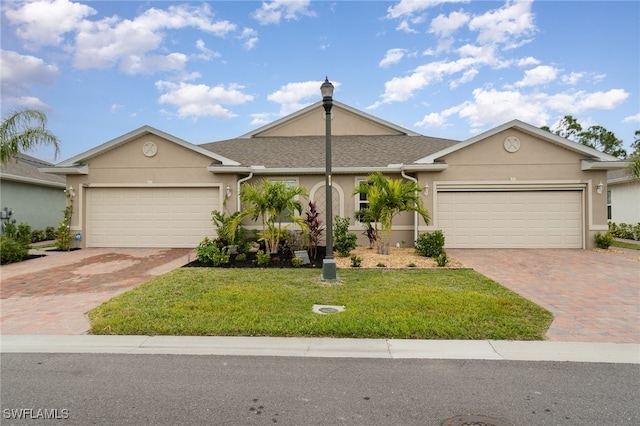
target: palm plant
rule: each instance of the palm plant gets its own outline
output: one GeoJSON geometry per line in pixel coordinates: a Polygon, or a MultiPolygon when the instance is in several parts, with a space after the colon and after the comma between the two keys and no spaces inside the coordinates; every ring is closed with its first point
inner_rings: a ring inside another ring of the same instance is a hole
{"type": "Polygon", "coordinates": [[[430,219],[429,213],[423,206],[419,195],[420,188],[417,182],[400,179],[393,180],[385,176],[380,172],[376,172],[354,189],[352,195],[366,194],[370,206],[363,213],[359,213],[360,217],[368,219],[373,223],[374,231],[378,246],[378,251],[382,253],[388,253],[388,247],[390,243],[393,219],[402,212],[409,211],[415,211],[420,215],[428,226],[430,219]],[[378,229],[378,222],[381,226],[382,236],[378,229]]]}
{"type": "Polygon", "coordinates": [[[46,116],[43,112],[32,109],[25,109],[10,113],[0,124],[0,163],[5,164],[10,160],[18,156],[19,153],[30,150],[38,146],[50,145],[54,147],[56,157],[59,153],[59,141],[50,131],[46,129],[46,116]]]}
{"type": "MultiPolygon", "coordinates": [[[[262,227],[262,237],[270,253],[278,253],[281,238],[289,225],[283,225],[283,221],[290,221],[299,225],[304,230],[306,225],[301,217],[295,215],[296,211],[302,211],[302,204],[295,198],[301,195],[306,197],[307,193],[305,188],[298,185],[290,186],[286,182],[263,179],[253,185],[245,183],[241,186],[240,196],[243,206],[243,211],[233,219],[239,225],[244,218],[249,217],[254,221],[260,220],[262,227]]],[[[231,226],[233,230],[238,226],[231,226]]]]}

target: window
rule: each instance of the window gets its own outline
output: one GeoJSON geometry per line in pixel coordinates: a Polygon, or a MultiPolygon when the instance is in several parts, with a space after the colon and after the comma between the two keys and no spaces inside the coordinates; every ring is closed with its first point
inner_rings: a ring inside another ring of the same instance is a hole
{"type": "MultiPolygon", "coordinates": [[[[369,202],[367,194],[360,193],[356,199],[356,204],[355,209],[356,213],[362,210],[369,208],[369,202]]],[[[366,179],[356,179],[356,186],[360,185],[362,183],[366,182],[366,179]]],[[[356,220],[359,222],[358,218],[356,220]]]]}
{"type": "Polygon", "coordinates": [[[611,190],[608,190],[607,193],[607,216],[608,220],[611,220],[612,218],[612,214],[611,195],[611,190]]]}

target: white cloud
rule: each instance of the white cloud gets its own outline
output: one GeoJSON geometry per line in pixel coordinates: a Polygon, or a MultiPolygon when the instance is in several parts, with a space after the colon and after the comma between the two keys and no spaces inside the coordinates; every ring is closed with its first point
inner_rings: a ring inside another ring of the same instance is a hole
{"type": "Polygon", "coordinates": [[[549,96],[548,106],[560,112],[566,112],[570,114],[577,114],[583,111],[598,109],[610,110],[618,106],[628,98],[629,93],[622,89],[612,89],[606,92],[597,92],[589,93],[583,90],[581,91],[566,93],[561,93],[549,96]]]}
{"type": "Polygon", "coordinates": [[[272,114],[266,113],[254,113],[256,114],[251,114],[252,119],[250,124],[254,126],[259,125],[257,126],[265,125],[273,121],[273,117],[272,114]]]}
{"type": "Polygon", "coordinates": [[[309,16],[316,16],[314,12],[308,9],[311,3],[311,0],[274,0],[270,2],[263,2],[261,7],[253,12],[252,17],[258,21],[261,25],[278,24],[282,19],[291,20],[298,20],[300,15],[309,16]]]}
{"type": "Polygon", "coordinates": [[[625,124],[626,123],[640,122],[640,113],[637,113],[637,114],[630,116],[626,117],[622,120],[625,124]]]}
{"type": "Polygon", "coordinates": [[[532,35],[536,30],[534,22],[534,16],[531,11],[532,1],[520,1],[516,2],[507,2],[503,7],[472,18],[469,23],[469,29],[473,31],[479,31],[477,42],[481,44],[493,44],[497,43],[504,44],[507,48],[511,48],[519,46],[528,41],[525,37],[532,35]]]}
{"type": "Polygon", "coordinates": [[[517,60],[516,62],[517,66],[521,67],[525,67],[535,65],[539,65],[540,63],[541,62],[537,59],[532,57],[528,57],[526,58],[522,58],[517,60]]]}
{"type": "Polygon", "coordinates": [[[95,22],[83,21],[79,26],[76,41],[75,64],[79,69],[96,68],[109,68],[118,64],[121,70],[128,73],[146,73],[158,71],[183,69],[187,59],[186,55],[176,52],[165,55],[153,54],[148,53],[158,50],[163,42],[165,30],[192,27],[219,36],[224,36],[236,29],[236,25],[226,21],[211,21],[212,15],[207,4],[197,8],[184,5],[170,6],[165,10],[150,8],[133,20],[110,17],[95,22]]]}
{"type": "Polygon", "coordinates": [[[253,100],[253,96],[242,93],[244,87],[236,84],[222,85],[212,87],[202,84],[175,83],[166,81],[159,81],[155,83],[157,88],[162,94],[157,101],[161,104],[166,104],[171,105],[177,108],[177,116],[181,118],[207,116],[211,116],[220,119],[230,119],[237,115],[225,108],[221,105],[239,105],[253,100]]]}
{"type": "Polygon", "coordinates": [[[196,40],[196,49],[201,52],[195,56],[198,57],[196,58],[207,61],[213,58],[217,58],[222,55],[218,52],[210,50],[212,49],[207,48],[205,42],[201,39],[196,40]]]}
{"type": "Polygon", "coordinates": [[[30,2],[16,2],[4,3],[8,6],[5,14],[10,24],[17,27],[16,33],[20,38],[36,45],[57,45],[62,42],[65,33],[74,31],[85,17],[97,14],[96,10],[87,5],[71,2],[67,0],[42,0],[30,2]]]}
{"type": "Polygon", "coordinates": [[[415,123],[415,127],[432,128],[438,128],[445,127],[447,119],[443,114],[439,113],[431,113],[424,116],[421,121],[415,123]]]}
{"type": "Polygon", "coordinates": [[[1,97],[3,107],[30,107],[46,109],[46,104],[36,97],[31,94],[31,86],[38,84],[45,85],[50,85],[59,77],[59,71],[56,65],[45,63],[42,59],[29,55],[22,55],[14,51],[0,50],[0,65],[1,97]]]}
{"type": "Polygon", "coordinates": [[[563,75],[562,78],[563,83],[565,83],[571,85],[575,85],[577,84],[584,78],[585,74],[584,72],[572,72],[568,75],[563,75]]]}
{"type": "Polygon", "coordinates": [[[402,0],[397,4],[387,9],[387,18],[391,19],[395,19],[403,17],[410,16],[436,6],[442,3],[454,3],[458,2],[467,4],[468,0],[451,0],[447,1],[443,0],[402,0]]]}
{"type": "MultiPolygon", "coordinates": [[[[284,116],[299,110],[321,99],[320,88],[322,81],[307,81],[305,82],[299,82],[289,83],[283,86],[278,90],[268,95],[267,99],[276,103],[280,104],[280,115],[284,116]]],[[[331,81],[335,88],[339,87],[339,82],[331,81]]]]}
{"type": "Polygon", "coordinates": [[[522,87],[542,85],[549,82],[554,81],[557,77],[558,69],[552,66],[541,65],[535,68],[525,71],[525,75],[523,79],[515,83],[515,87],[522,87]]]}
{"type": "Polygon", "coordinates": [[[238,39],[245,40],[243,45],[247,50],[251,50],[255,47],[259,40],[257,31],[250,28],[245,27],[238,39]]]}
{"type": "Polygon", "coordinates": [[[448,16],[440,15],[432,20],[429,31],[430,33],[434,33],[441,37],[449,37],[457,30],[468,22],[469,22],[470,18],[469,14],[460,11],[450,13],[448,16]]]}
{"type": "Polygon", "coordinates": [[[400,62],[405,55],[406,49],[394,48],[387,50],[385,57],[379,62],[379,66],[384,68],[396,63],[400,62]]]}

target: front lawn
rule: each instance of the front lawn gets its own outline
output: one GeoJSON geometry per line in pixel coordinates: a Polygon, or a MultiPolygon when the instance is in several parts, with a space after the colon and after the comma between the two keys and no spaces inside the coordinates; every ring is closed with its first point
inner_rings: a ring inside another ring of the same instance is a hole
{"type": "Polygon", "coordinates": [[[90,311],[91,334],[151,335],[202,335],[356,337],[360,338],[541,340],[552,320],[551,313],[472,270],[366,270],[338,269],[340,282],[323,282],[319,279],[320,271],[305,269],[247,269],[183,268],[159,277],[113,299],[90,311]],[[345,312],[326,315],[312,313],[313,304],[346,306],[345,312]]]}

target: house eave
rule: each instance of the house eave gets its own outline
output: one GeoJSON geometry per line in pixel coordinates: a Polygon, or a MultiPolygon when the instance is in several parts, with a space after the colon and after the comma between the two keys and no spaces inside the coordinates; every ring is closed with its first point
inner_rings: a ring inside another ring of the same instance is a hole
{"type": "MultiPolygon", "coordinates": [[[[322,167],[290,168],[268,167],[260,166],[232,167],[215,165],[207,167],[208,172],[219,174],[247,174],[252,173],[255,175],[322,175],[326,173],[326,169],[322,167]]],[[[448,164],[444,163],[435,163],[431,164],[390,164],[385,167],[377,167],[373,166],[361,167],[336,167],[332,168],[332,174],[338,175],[355,174],[370,174],[379,171],[389,173],[413,172],[428,171],[442,171],[448,169],[448,164]]]]}
{"type": "Polygon", "coordinates": [[[59,175],[89,175],[89,170],[88,165],[81,165],[83,166],[60,167],[40,168],[39,171],[43,173],[47,173],[59,175]]]}
{"type": "Polygon", "coordinates": [[[629,162],[625,161],[600,161],[584,160],[584,158],[581,162],[581,171],[594,170],[608,170],[623,169],[629,166],[629,162]]]}
{"type": "Polygon", "coordinates": [[[56,182],[26,177],[8,174],[4,173],[0,173],[0,180],[3,180],[17,182],[30,184],[42,186],[46,186],[56,188],[64,188],[66,187],[65,183],[61,182],[56,182]]]}

